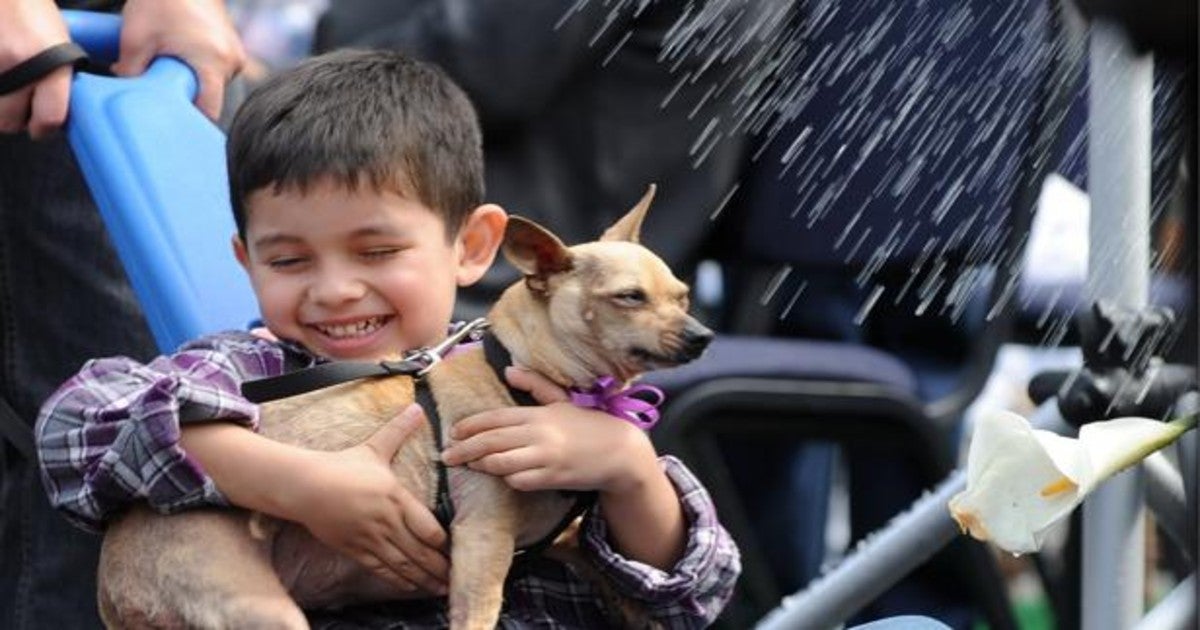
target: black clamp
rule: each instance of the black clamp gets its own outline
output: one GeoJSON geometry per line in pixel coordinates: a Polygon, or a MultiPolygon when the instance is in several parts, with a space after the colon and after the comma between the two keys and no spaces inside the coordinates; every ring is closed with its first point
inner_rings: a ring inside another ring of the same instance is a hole
{"type": "Polygon", "coordinates": [[[1159,355],[1175,333],[1176,319],[1172,310],[1164,307],[1148,307],[1138,310],[1123,308],[1105,300],[1098,300],[1090,311],[1077,318],[1084,358],[1083,368],[1073,371],[1052,371],[1038,374],[1030,381],[1029,394],[1038,405],[1053,396],[1057,398],[1059,410],[1065,420],[1077,426],[1093,421],[1129,416],[1164,418],[1170,414],[1181,396],[1196,389],[1196,371],[1190,366],[1164,363],[1159,355]]]}

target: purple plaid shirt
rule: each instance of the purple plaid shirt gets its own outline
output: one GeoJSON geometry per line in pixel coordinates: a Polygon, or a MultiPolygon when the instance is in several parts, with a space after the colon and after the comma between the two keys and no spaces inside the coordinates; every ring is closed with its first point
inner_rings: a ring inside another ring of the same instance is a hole
{"type": "MultiPolygon", "coordinates": [[[[298,349],[238,331],[205,337],[144,365],[123,357],[91,360],[44,403],[35,429],[43,480],[52,503],[77,525],[96,531],[132,501],[143,500],[161,512],[169,513],[200,506],[229,505],[211,479],[179,446],[181,422],[221,419],[256,428],[258,419],[257,406],[239,395],[242,381],[283,374],[286,363],[312,364],[316,359],[298,349]]],[[[682,463],[668,455],[659,459],[676,489],[690,527],[685,555],[669,573],[620,556],[607,542],[606,525],[595,509],[585,517],[583,544],[620,591],[643,603],[668,628],[702,627],[715,618],[730,596],[741,567],[736,545],[718,521],[709,494],[682,463]]],[[[600,601],[587,584],[558,562],[538,557],[508,577],[500,627],[606,628],[600,601]]],[[[314,627],[445,628],[445,600],[422,600],[351,609],[334,614],[312,613],[314,627]]]]}

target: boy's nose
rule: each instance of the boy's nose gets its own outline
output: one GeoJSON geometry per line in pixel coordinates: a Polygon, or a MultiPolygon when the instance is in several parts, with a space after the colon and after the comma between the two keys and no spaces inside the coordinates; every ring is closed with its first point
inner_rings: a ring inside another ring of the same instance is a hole
{"type": "Polygon", "coordinates": [[[315,303],[322,305],[336,305],[362,298],[366,292],[365,284],[353,277],[337,274],[324,274],[311,285],[309,291],[309,298],[315,303]]]}

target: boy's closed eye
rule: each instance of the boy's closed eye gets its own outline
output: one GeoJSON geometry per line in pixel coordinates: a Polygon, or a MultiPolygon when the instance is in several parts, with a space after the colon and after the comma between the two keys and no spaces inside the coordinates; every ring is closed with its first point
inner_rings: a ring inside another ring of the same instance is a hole
{"type": "Polygon", "coordinates": [[[361,257],[368,260],[380,260],[389,259],[402,252],[404,248],[396,246],[390,246],[388,247],[379,247],[371,248],[360,253],[361,257]]]}
{"type": "Polygon", "coordinates": [[[301,256],[280,256],[266,260],[266,264],[273,269],[280,270],[294,270],[308,262],[308,258],[301,256]]]}

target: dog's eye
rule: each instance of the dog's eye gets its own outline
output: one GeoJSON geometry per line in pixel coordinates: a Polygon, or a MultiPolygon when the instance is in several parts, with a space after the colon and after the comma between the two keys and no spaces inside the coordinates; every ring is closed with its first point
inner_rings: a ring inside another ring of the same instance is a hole
{"type": "Polygon", "coordinates": [[[646,293],[640,289],[630,289],[619,292],[613,296],[615,301],[619,304],[629,306],[637,306],[646,303],[646,293]]]}

